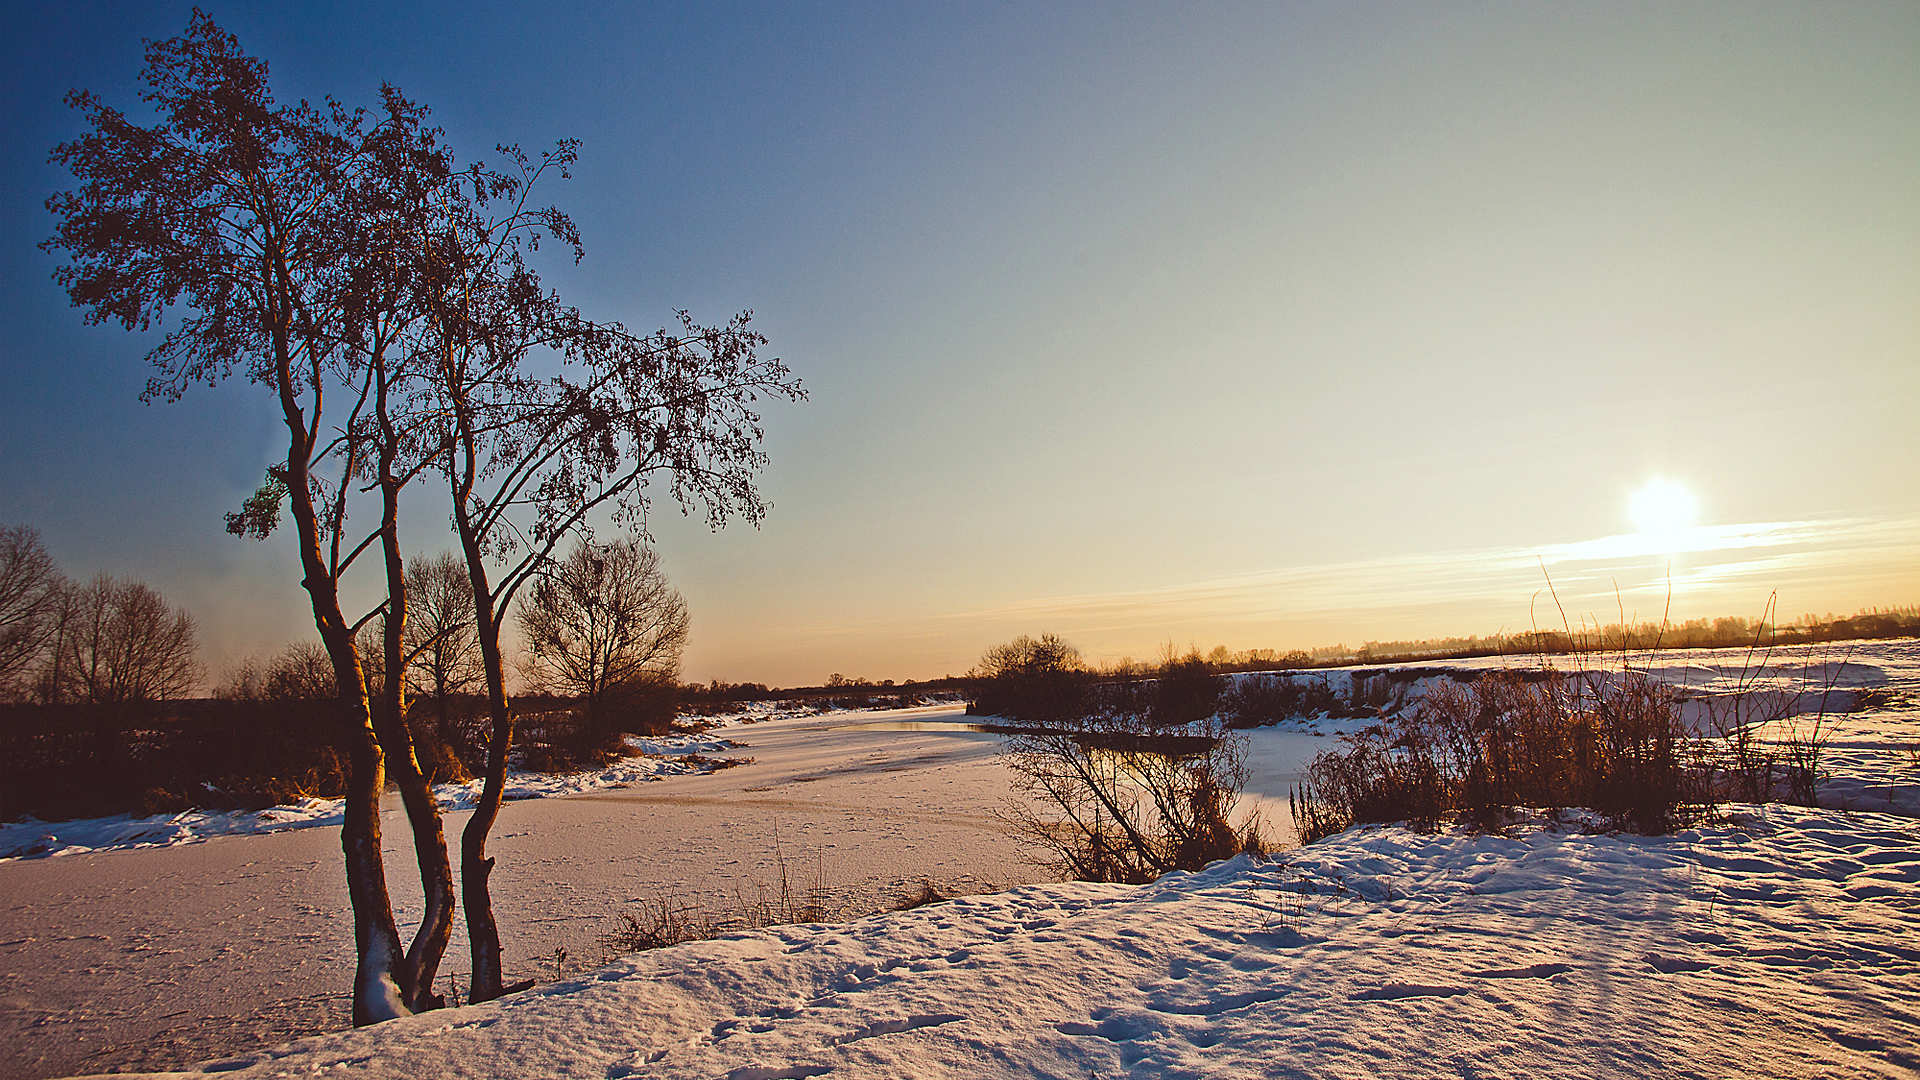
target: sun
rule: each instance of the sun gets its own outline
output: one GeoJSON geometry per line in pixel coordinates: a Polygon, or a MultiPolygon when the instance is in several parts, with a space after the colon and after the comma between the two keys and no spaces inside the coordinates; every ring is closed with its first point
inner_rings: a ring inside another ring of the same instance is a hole
{"type": "Polygon", "coordinates": [[[1697,516],[1698,502],[1685,486],[1672,480],[1655,478],[1642,485],[1631,497],[1629,511],[1642,534],[1671,534],[1692,526],[1697,516]]]}

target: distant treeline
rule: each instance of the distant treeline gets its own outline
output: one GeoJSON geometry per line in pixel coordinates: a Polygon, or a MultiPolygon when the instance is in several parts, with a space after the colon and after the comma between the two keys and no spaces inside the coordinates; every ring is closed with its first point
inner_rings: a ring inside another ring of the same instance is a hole
{"type": "Polygon", "coordinates": [[[0,704],[0,821],[28,815],[48,820],[126,813],[146,815],[189,809],[260,809],[306,796],[329,797],[341,794],[345,765],[333,747],[338,708],[334,701],[247,701],[206,699],[158,702],[35,704],[0,704]]]}
{"type": "Polygon", "coordinates": [[[680,713],[698,716],[714,716],[743,711],[749,702],[775,701],[803,701],[820,707],[856,709],[906,707],[924,703],[930,697],[953,697],[965,692],[970,684],[965,678],[948,677],[896,684],[892,679],[877,682],[835,674],[823,685],[777,689],[758,682],[729,683],[716,679],[707,684],[681,684],[676,691],[680,713]]]}
{"type": "Polygon", "coordinates": [[[1356,650],[1343,644],[1281,654],[1259,649],[1236,653],[1218,647],[1205,658],[1219,671],[1245,671],[1464,658],[1494,655],[1557,654],[1629,650],[1720,648],[1786,645],[1861,639],[1879,639],[1920,635],[1920,607],[1868,608],[1848,617],[1804,615],[1790,624],[1778,624],[1736,616],[1694,619],[1678,623],[1647,622],[1586,627],[1570,630],[1540,630],[1498,635],[1366,642],[1356,650]]]}
{"type": "MultiPolygon", "coordinates": [[[[1127,658],[1107,663],[1084,662],[1084,667],[1104,678],[1125,681],[1150,677],[1172,660],[1201,663],[1214,674],[1304,669],[1495,656],[1662,649],[1732,648],[1920,636],[1920,606],[1863,609],[1852,616],[1805,615],[1786,625],[1734,616],[1669,623],[1616,624],[1565,631],[1532,631],[1496,635],[1364,642],[1358,649],[1342,644],[1306,649],[1279,650],[1262,648],[1234,651],[1218,645],[1209,652],[1180,655],[1170,649],[1156,663],[1127,658]]],[[[756,682],[681,684],[677,690],[682,712],[707,716],[737,710],[747,702],[774,700],[832,700],[846,707],[865,707],[943,692],[971,692],[978,680],[965,676],[903,682],[871,680],[834,673],[822,685],[782,688],[756,682]]]]}
{"type": "MultiPolygon", "coordinates": [[[[142,816],[188,810],[262,809],[307,797],[332,798],[343,795],[347,766],[335,748],[341,709],[329,685],[302,688],[277,664],[270,693],[262,696],[112,703],[0,703],[0,822],[29,816],[48,821],[126,813],[142,816]]],[[[409,716],[420,766],[432,782],[463,781],[483,773],[487,701],[475,693],[412,700],[409,716]]],[[[602,760],[588,736],[583,701],[533,693],[513,700],[519,726],[517,757],[531,770],[566,771],[602,760]]],[[[629,696],[608,704],[616,728],[636,734],[661,734],[671,729],[671,696],[629,696]]]]}

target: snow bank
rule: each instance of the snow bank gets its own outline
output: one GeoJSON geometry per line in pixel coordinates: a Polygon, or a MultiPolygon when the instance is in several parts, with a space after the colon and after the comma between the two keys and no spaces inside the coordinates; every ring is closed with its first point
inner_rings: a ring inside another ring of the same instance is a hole
{"type": "Polygon", "coordinates": [[[1142,887],[1066,884],[1028,887],[845,924],[760,931],[631,957],[591,975],[493,1004],[411,1018],[206,1065],[236,1078],[335,1073],[359,1076],[790,1077],[1273,1076],[1653,1075],[1880,1076],[1920,1069],[1920,833],[1905,817],[1770,806],[1741,808],[1725,823],[1664,838],[1581,835],[1534,823],[1502,835],[1420,835],[1394,826],[1356,830],[1273,862],[1233,861],[1142,887]]]}
{"type": "MultiPolygon", "coordinates": [[[[255,835],[292,829],[342,825],[344,800],[308,798],[294,804],[253,811],[191,811],[142,817],[128,815],[48,823],[32,819],[0,825],[0,861],[37,856],[66,856],[97,851],[179,846],[219,836],[255,835]]],[[[503,798],[512,801],[602,790],[710,770],[714,763],[687,760],[687,756],[722,753],[736,744],[714,736],[630,737],[629,746],[638,756],[624,758],[602,769],[563,774],[515,772],[508,776],[503,798]]],[[[436,786],[435,793],[443,814],[471,809],[481,796],[481,780],[436,786]]]]}

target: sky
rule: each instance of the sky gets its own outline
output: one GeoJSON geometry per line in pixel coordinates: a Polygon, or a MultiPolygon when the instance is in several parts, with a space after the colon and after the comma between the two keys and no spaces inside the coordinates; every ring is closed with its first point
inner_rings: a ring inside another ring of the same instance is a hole
{"type": "MultiPolygon", "coordinates": [[[[551,285],[589,314],[651,329],[683,307],[710,324],[746,308],[811,396],[765,409],[767,521],[713,532],[660,495],[648,527],[694,618],[684,677],[784,684],[962,674],[987,647],[1021,633],[1057,632],[1098,660],[1196,647],[1279,648],[1504,631],[1590,619],[1815,613],[1920,602],[1920,4],[1881,4],[515,5],[212,2],[210,13],[270,65],[276,95],[372,104],[383,80],[426,102],[463,158],[581,139],[574,177],[545,192],[581,225],[588,257],[539,265],[551,285]],[[1647,518],[1649,484],[1673,509],[1647,518]]],[[[0,9],[0,315],[0,523],[33,525],[67,573],[139,576],[196,617],[210,678],[313,633],[291,541],[230,539],[222,523],[286,449],[270,397],[242,380],[153,406],[139,403],[153,339],[85,324],[53,281],[46,196],[72,185],[46,152],[82,130],[62,95],[86,87],[136,115],[143,40],[181,33],[188,4],[73,3],[0,9]]],[[[422,499],[403,523],[410,550],[451,548],[444,509],[422,499]]]]}

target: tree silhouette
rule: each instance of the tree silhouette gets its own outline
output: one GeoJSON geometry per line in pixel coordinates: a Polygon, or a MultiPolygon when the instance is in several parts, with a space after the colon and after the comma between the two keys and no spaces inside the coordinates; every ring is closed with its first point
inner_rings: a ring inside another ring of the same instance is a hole
{"type": "Polygon", "coordinates": [[[340,744],[350,763],[343,841],[359,956],[353,1016],[361,1024],[437,1005],[430,986],[450,925],[450,870],[437,809],[421,775],[406,718],[410,591],[396,524],[403,491],[427,470],[446,480],[469,582],[489,712],[487,782],[462,837],[461,887],[473,953],[472,1001],[503,992],[498,928],[491,908],[486,840],[499,809],[513,730],[499,629],[517,594],[595,514],[644,538],[651,480],[663,478],[682,512],[698,504],[716,529],[736,515],[756,524],[767,510],[754,484],[765,461],[755,403],[762,394],[796,400],[805,394],[742,314],[715,328],[680,313],[678,330],[641,334],[587,319],[546,291],[523,258],[545,238],[581,251],[573,223],[557,209],[528,206],[533,183],[550,168],[564,177],[575,151],[567,142],[535,161],[508,147],[505,171],[475,163],[458,172],[422,108],[387,86],[377,113],[274,102],[265,67],[197,10],[184,37],[149,45],[143,97],[164,122],[141,128],[87,92],[70,95],[91,130],[53,152],[82,185],[48,200],[59,224],[45,247],[71,258],[55,275],[89,320],[141,331],[174,320],[149,357],[158,370],[144,396],[169,399],[240,370],[276,395],[290,440],[287,457],[227,524],[235,535],[269,536],[286,505],[296,528],[302,574],[341,703],[340,744]],[[391,769],[410,818],[428,909],[411,947],[402,953],[380,858],[379,794],[391,769]],[[377,545],[387,592],[377,610],[349,620],[340,603],[341,576],[377,545]],[[379,499],[378,526],[349,537],[348,502],[361,491],[379,499]],[[380,648],[362,656],[357,633],[376,619],[380,648]]]}
{"type": "MultiPolygon", "coordinates": [[[[353,1010],[356,1024],[404,1014],[431,994],[400,945],[381,859],[379,801],[395,731],[378,731],[351,622],[338,596],[341,577],[380,532],[351,542],[345,533],[347,493],[363,469],[360,444],[332,439],[322,422],[355,317],[351,260],[367,251],[355,217],[355,188],[369,175],[381,143],[418,132],[422,111],[392,93],[380,123],[337,105],[279,105],[269,91],[267,66],[196,9],[185,36],[148,44],[141,99],[160,113],[161,123],[142,127],[86,91],[68,95],[90,130],[52,152],[82,185],[48,199],[57,230],[42,246],[70,258],[55,274],[90,323],[116,322],[132,332],[172,324],[148,358],[157,369],[143,398],[175,400],[194,384],[214,384],[238,370],[276,396],[289,438],[287,457],[228,525],[235,534],[268,535],[286,503],[295,524],[304,587],[333,670],[340,708],[339,741],[350,763],[342,837],[358,954],[353,1010]],[[331,480],[319,471],[330,462],[338,469],[331,480]]],[[[352,379],[344,384],[356,414],[367,398],[352,379]]],[[[430,922],[422,938],[445,932],[430,922]]]]}
{"type": "Polygon", "coordinates": [[[598,749],[613,737],[611,709],[637,693],[674,683],[690,625],[686,603],[668,582],[655,551],[624,538],[604,546],[582,543],[536,578],[519,609],[519,621],[526,641],[531,674],[542,688],[583,699],[586,706],[588,739],[598,749]]]}
{"type": "Polygon", "coordinates": [[[54,630],[67,582],[44,547],[36,530],[25,526],[0,526],[0,701],[26,692],[26,675],[41,658],[54,630]]]}
{"type": "Polygon", "coordinates": [[[468,693],[485,680],[478,652],[472,586],[464,563],[447,551],[433,557],[415,555],[408,564],[410,616],[406,629],[412,693],[434,703],[440,742],[451,747],[460,741],[452,726],[451,701],[457,695],[468,693]]]}
{"type": "Polygon", "coordinates": [[[172,609],[159,594],[144,584],[101,574],[85,585],[71,587],[65,599],[53,662],[49,667],[49,700],[107,704],[168,700],[188,696],[198,684],[200,670],[196,660],[197,645],[194,622],[185,612],[172,609]]]}

